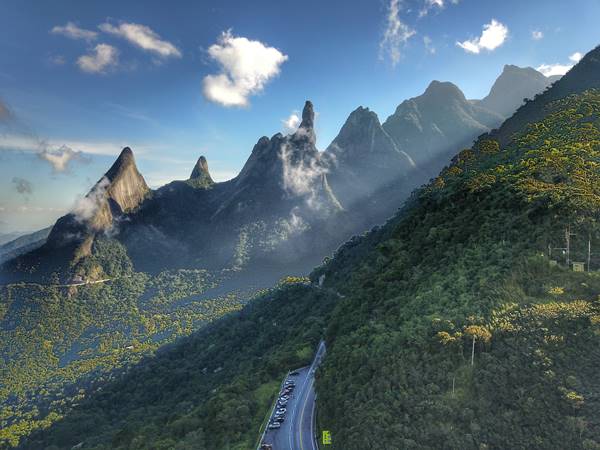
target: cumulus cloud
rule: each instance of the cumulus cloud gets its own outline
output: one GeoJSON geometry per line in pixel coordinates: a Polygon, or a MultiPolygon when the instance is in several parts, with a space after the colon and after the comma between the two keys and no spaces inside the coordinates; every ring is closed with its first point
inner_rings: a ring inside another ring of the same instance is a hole
{"type": "Polygon", "coordinates": [[[64,145],[57,149],[53,149],[43,148],[38,154],[40,158],[50,163],[52,166],[55,172],[64,172],[68,170],[69,164],[73,161],[87,162],[90,160],[85,157],[81,151],[76,151],[65,145],[64,145]]]}
{"type": "Polygon", "coordinates": [[[301,122],[301,118],[298,112],[294,110],[287,119],[282,119],[283,129],[286,134],[292,134],[296,132],[301,122]]]}
{"type": "Polygon", "coordinates": [[[117,26],[108,23],[104,23],[98,26],[101,31],[126,39],[132,44],[146,51],[151,52],[163,58],[174,57],[180,58],[182,55],[181,51],[173,44],[163,39],[154,31],[149,27],[144,25],[133,23],[121,23],[117,26]]]}
{"type": "Polygon", "coordinates": [[[576,52],[569,56],[569,58],[572,62],[577,63],[582,59],[584,55],[580,52],[576,52]]]}
{"type": "Polygon", "coordinates": [[[115,67],[118,63],[118,50],[113,46],[106,44],[99,44],[94,48],[93,53],[79,57],[77,61],[77,64],[82,71],[90,73],[105,73],[108,68],[115,67]]]}
{"type": "Polygon", "coordinates": [[[543,39],[544,35],[542,31],[536,30],[535,30],[531,32],[532,39],[536,40],[540,40],[543,39]]]}
{"type": "Polygon", "coordinates": [[[492,19],[490,23],[483,25],[483,30],[481,36],[461,42],[457,42],[456,44],[467,52],[475,54],[479,54],[483,50],[492,51],[501,46],[505,41],[508,35],[508,28],[503,24],[494,19],[492,19]]]}
{"type": "Polygon", "coordinates": [[[388,11],[386,18],[386,24],[380,45],[379,52],[379,58],[384,59],[386,55],[389,57],[393,66],[397,65],[401,58],[402,50],[408,40],[417,33],[400,19],[400,0],[390,0],[388,11]]]}
{"type": "Polygon", "coordinates": [[[87,221],[95,215],[102,203],[102,202],[106,197],[106,191],[110,184],[109,178],[103,177],[86,196],[78,199],[72,211],[75,216],[75,218],[81,222],[87,221]]]}
{"type": "Polygon", "coordinates": [[[262,91],[267,83],[280,73],[281,66],[289,57],[274,47],[269,46],[259,41],[235,36],[228,30],[221,35],[218,42],[209,47],[208,55],[220,65],[221,73],[214,75],[207,75],[203,81],[203,94],[208,100],[227,107],[238,106],[247,106],[249,97],[262,91]]]}
{"type": "Polygon", "coordinates": [[[563,64],[559,63],[549,64],[542,64],[535,68],[544,75],[548,77],[553,76],[561,76],[565,74],[577,63],[582,59],[584,55],[580,52],[575,52],[569,56],[569,60],[574,64],[563,64]]]}
{"type": "Polygon", "coordinates": [[[94,31],[83,29],[78,26],[72,22],[67,22],[67,24],[63,26],[56,26],[52,28],[51,33],[55,34],[62,35],[71,39],[80,40],[84,40],[90,42],[96,39],[98,35],[98,33],[94,31]]]}
{"type": "Polygon", "coordinates": [[[31,182],[23,178],[19,177],[14,177],[13,176],[12,181],[17,192],[24,195],[31,194],[33,193],[33,186],[31,182]]]}
{"type": "Polygon", "coordinates": [[[283,168],[283,180],[284,188],[288,193],[305,198],[307,205],[311,208],[316,210],[322,208],[318,187],[324,175],[328,174],[328,169],[317,160],[312,158],[307,161],[303,159],[298,160],[294,158],[293,151],[287,144],[282,144],[279,155],[282,162],[283,168]]]}

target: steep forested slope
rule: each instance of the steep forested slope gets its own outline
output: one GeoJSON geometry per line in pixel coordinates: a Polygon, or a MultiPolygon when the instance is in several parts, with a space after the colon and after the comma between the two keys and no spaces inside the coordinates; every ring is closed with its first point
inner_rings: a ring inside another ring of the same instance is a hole
{"type": "MultiPolygon", "coordinates": [[[[328,356],[317,383],[320,426],[332,431],[338,449],[392,448],[598,448],[600,441],[597,370],[600,366],[600,302],[599,260],[592,258],[592,273],[576,273],[567,265],[562,252],[547,250],[565,247],[565,230],[571,233],[570,260],[586,261],[588,241],[595,249],[600,243],[597,220],[600,204],[600,91],[593,90],[546,104],[544,121],[531,124],[504,149],[486,135],[472,149],[461,152],[453,164],[428,186],[416,194],[412,204],[388,234],[372,243],[377,249],[372,253],[354,255],[361,244],[346,249],[345,265],[358,266],[345,281],[347,298],[338,304],[327,332],[328,356]]],[[[338,285],[341,269],[334,260],[315,274],[338,285]]]]}
{"type": "Polygon", "coordinates": [[[259,428],[284,375],[289,368],[303,366],[311,360],[313,351],[322,335],[329,315],[337,296],[325,290],[318,289],[298,280],[289,280],[279,288],[248,305],[242,312],[233,314],[173,347],[163,349],[155,357],[144,360],[125,376],[110,384],[98,383],[91,389],[91,397],[80,396],[80,405],[62,420],[58,420],[51,428],[37,433],[22,447],[31,449],[50,448],[68,448],[84,441],[86,449],[133,448],[178,449],[183,450],[213,448],[242,450],[255,446],[259,428]]]}

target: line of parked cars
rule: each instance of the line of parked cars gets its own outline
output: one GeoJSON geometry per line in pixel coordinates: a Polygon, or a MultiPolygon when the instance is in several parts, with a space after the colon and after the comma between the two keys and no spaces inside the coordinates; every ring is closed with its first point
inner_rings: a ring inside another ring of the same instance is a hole
{"type": "MultiPolygon", "coordinates": [[[[268,426],[269,429],[279,429],[281,425],[285,420],[287,411],[287,405],[289,400],[292,395],[295,388],[295,381],[289,378],[285,380],[285,381],[281,391],[280,391],[276,406],[275,411],[268,426]]],[[[289,375],[293,376],[298,374],[298,372],[293,372],[289,375]]]]}

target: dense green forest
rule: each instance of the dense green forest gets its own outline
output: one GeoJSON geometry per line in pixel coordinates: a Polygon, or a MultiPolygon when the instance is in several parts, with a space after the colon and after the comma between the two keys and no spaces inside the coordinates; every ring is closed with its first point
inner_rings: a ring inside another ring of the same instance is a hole
{"type": "Polygon", "coordinates": [[[41,449],[68,448],[85,441],[85,448],[98,449],[120,448],[189,449],[219,448],[240,450],[251,448],[256,442],[258,430],[284,375],[290,367],[300,367],[308,363],[324,331],[328,316],[337,296],[326,290],[318,289],[298,280],[290,279],[276,289],[251,302],[246,308],[210,325],[174,346],[161,349],[154,357],[145,359],[117,381],[109,384],[97,383],[94,394],[80,400],[77,407],[49,429],[36,432],[24,448],[41,449]]]}
{"type": "MultiPolygon", "coordinates": [[[[580,93],[529,104],[523,110],[536,121],[525,120],[505,145],[492,134],[481,136],[472,148],[461,151],[440,176],[414,194],[399,213],[385,225],[348,242],[311,275],[312,283],[292,279],[176,344],[165,347],[108,380],[95,383],[64,410],[50,408],[40,415],[41,425],[23,441],[22,448],[56,450],[84,443],[85,449],[249,449],[256,444],[257,433],[284,373],[307,362],[322,335],[328,343],[327,357],[316,375],[318,428],[331,431],[334,450],[414,448],[419,449],[600,449],[600,382],[596,374],[600,365],[600,261],[596,257],[600,243],[600,90],[590,89],[580,93]],[[586,272],[573,271],[572,261],[583,262],[586,272]]],[[[155,297],[168,304],[172,290],[156,288],[155,297]]]]}
{"type": "Polygon", "coordinates": [[[353,267],[347,279],[335,259],[316,273],[337,286],[345,285],[346,298],[337,305],[327,332],[328,355],[317,382],[320,427],[331,430],[335,449],[392,448],[451,448],[472,449],[503,448],[600,448],[598,381],[600,330],[600,265],[595,261],[590,273],[573,272],[560,251],[549,256],[548,248],[565,247],[565,228],[572,232],[571,259],[585,261],[589,238],[593,249],[600,245],[597,220],[600,206],[600,92],[590,91],[549,104],[547,118],[531,125],[501,152],[497,143],[484,136],[429,185],[415,194],[411,205],[383,239],[369,244],[377,250],[365,258],[370,239],[348,246],[339,255],[345,267],[353,267]],[[476,353],[471,364],[473,341],[476,353]]]}
{"type": "Polygon", "coordinates": [[[68,287],[60,285],[57,278],[55,285],[15,284],[0,288],[0,429],[0,445],[16,445],[21,435],[26,435],[36,428],[46,426],[79,401],[98,383],[112,379],[161,346],[187,335],[213,320],[241,308],[246,297],[232,293],[213,297],[203,294],[224,282],[224,278],[203,270],[179,270],[162,272],[154,276],[132,272],[130,263],[121,264],[125,259],[120,252],[108,251],[104,248],[97,253],[114,276],[107,282],[84,286],[68,287]]]}

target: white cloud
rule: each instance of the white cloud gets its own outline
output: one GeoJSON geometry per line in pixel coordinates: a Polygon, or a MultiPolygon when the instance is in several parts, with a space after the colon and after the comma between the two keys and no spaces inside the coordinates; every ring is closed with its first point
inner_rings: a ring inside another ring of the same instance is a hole
{"type": "Polygon", "coordinates": [[[283,181],[284,189],[289,193],[293,195],[303,197],[308,207],[314,210],[318,210],[325,206],[322,202],[322,198],[319,195],[319,187],[323,176],[329,172],[327,167],[319,163],[317,159],[312,158],[308,160],[294,158],[293,151],[286,142],[280,147],[279,157],[283,165],[283,181]]]}
{"type": "Polygon", "coordinates": [[[110,181],[105,177],[103,177],[86,196],[78,199],[75,204],[72,211],[78,221],[83,222],[89,220],[93,217],[98,210],[106,196],[106,190],[110,185],[110,181]]]}
{"type": "Polygon", "coordinates": [[[153,52],[164,58],[171,57],[181,58],[182,53],[176,46],[169,42],[161,39],[159,35],[147,26],[133,23],[122,23],[117,26],[114,26],[108,23],[99,24],[99,29],[107,33],[121,37],[125,39],[134,45],[146,51],[153,52]]]}
{"type": "Polygon", "coordinates": [[[298,112],[294,110],[287,119],[282,120],[283,125],[283,129],[286,134],[292,134],[296,132],[301,122],[301,119],[298,112]]]}
{"type": "Polygon", "coordinates": [[[547,77],[558,75],[563,75],[567,73],[574,65],[552,64],[542,64],[535,69],[540,72],[547,77]]]}
{"type": "Polygon", "coordinates": [[[577,63],[582,59],[584,55],[580,52],[575,52],[569,56],[569,60],[574,64],[562,64],[558,63],[552,64],[543,64],[535,68],[544,75],[548,77],[557,75],[561,76],[565,74],[577,63]]]}
{"type": "Polygon", "coordinates": [[[569,58],[572,62],[577,63],[582,59],[584,55],[580,52],[576,52],[569,56],[569,58]]]}
{"type": "Polygon", "coordinates": [[[397,65],[401,57],[401,50],[409,39],[417,32],[400,20],[400,0],[390,0],[386,21],[386,25],[380,45],[379,56],[382,60],[387,53],[393,66],[397,65]]]}
{"type": "Polygon", "coordinates": [[[94,73],[104,73],[106,69],[117,65],[118,61],[118,49],[107,44],[97,44],[92,54],[84,55],[78,58],[77,64],[83,72],[94,73]]]}
{"type": "Polygon", "coordinates": [[[470,53],[478,54],[483,50],[492,51],[502,45],[505,41],[508,35],[508,28],[504,25],[493,18],[490,23],[484,25],[482,33],[480,37],[461,42],[457,42],[457,45],[470,53]]]}
{"type": "Polygon", "coordinates": [[[207,75],[203,80],[203,93],[208,100],[227,107],[236,106],[248,106],[248,96],[261,92],[264,88],[267,82],[280,73],[280,67],[289,57],[277,49],[266,45],[259,41],[233,36],[229,30],[221,35],[218,42],[209,47],[208,52],[209,56],[221,65],[221,73],[214,75],[207,75]]]}
{"type": "Polygon", "coordinates": [[[429,36],[425,36],[423,37],[423,41],[426,51],[430,54],[434,54],[436,53],[436,49],[431,38],[429,36]]]}
{"type": "Polygon", "coordinates": [[[536,30],[535,30],[531,32],[532,39],[536,40],[540,40],[543,39],[544,35],[542,31],[536,30]]]}
{"type": "Polygon", "coordinates": [[[89,42],[95,40],[99,34],[97,32],[80,28],[72,22],[67,22],[67,24],[63,26],[56,26],[52,28],[51,33],[56,34],[62,35],[71,39],[79,39],[84,40],[89,42]]]}
{"type": "Polygon", "coordinates": [[[70,162],[74,160],[85,162],[90,161],[84,157],[81,151],[76,151],[65,145],[64,145],[57,149],[43,149],[39,154],[40,158],[47,161],[52,165],[55,172],[65,172],[68,168],[70,162]]]}

